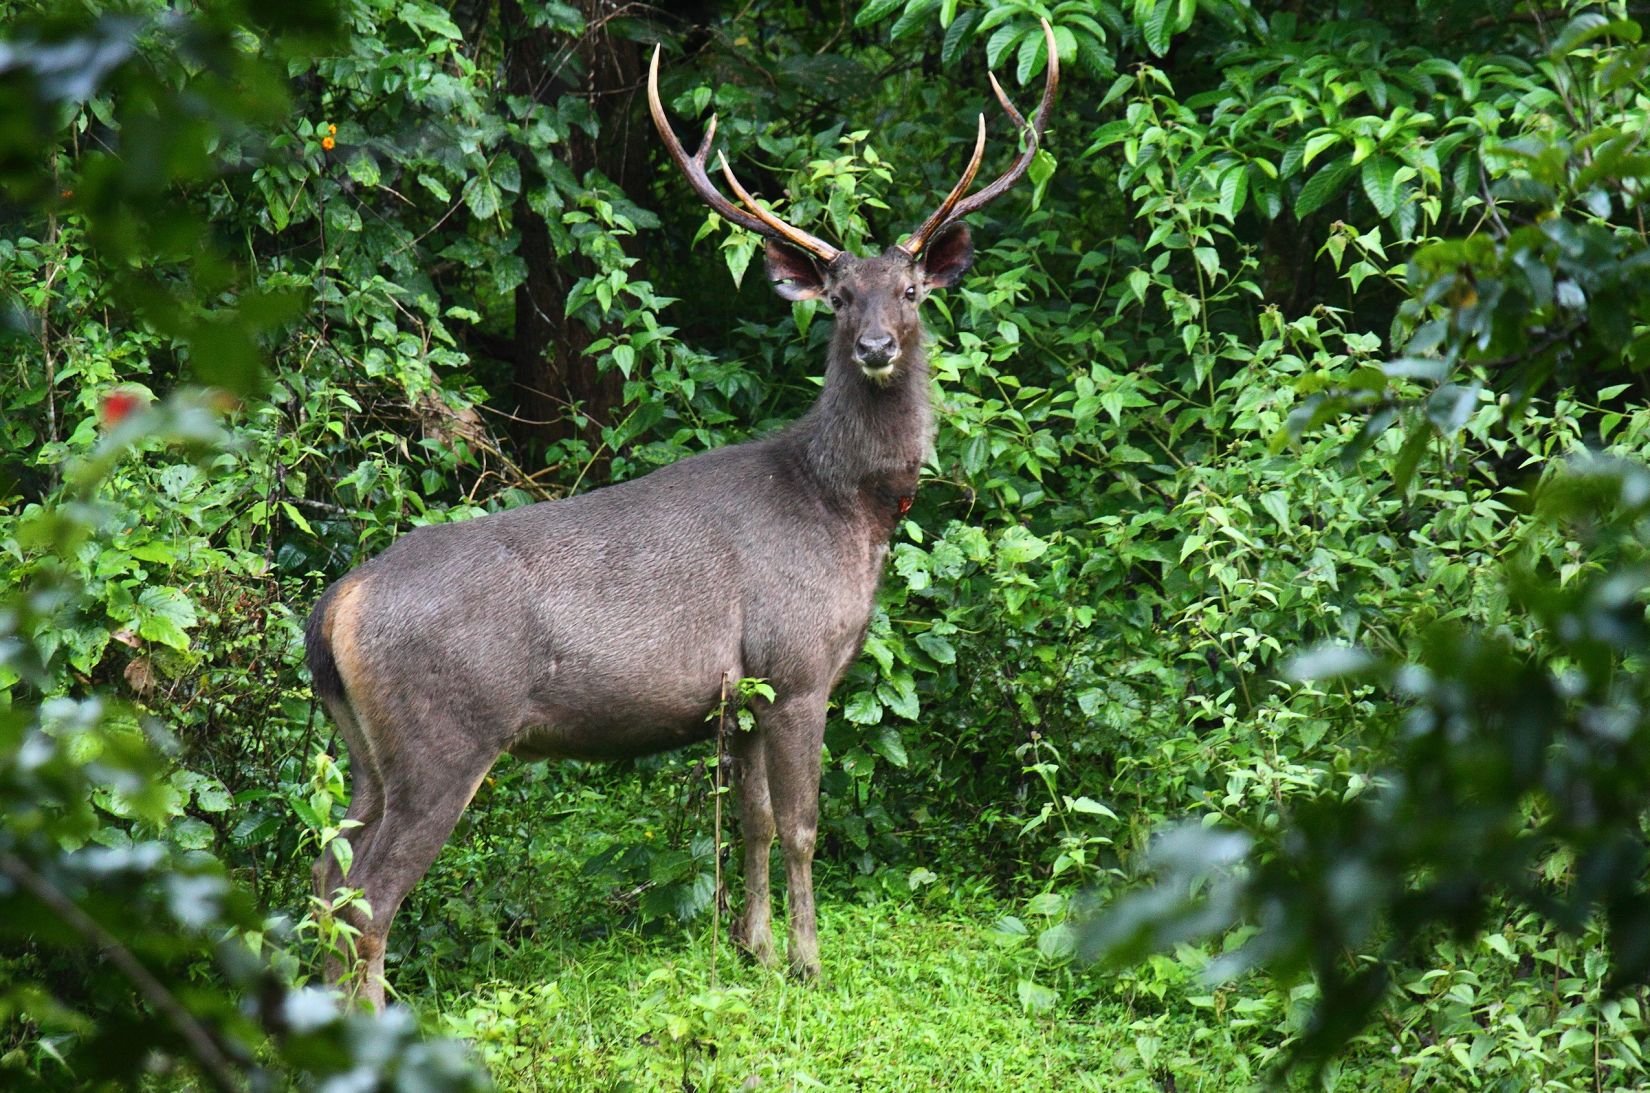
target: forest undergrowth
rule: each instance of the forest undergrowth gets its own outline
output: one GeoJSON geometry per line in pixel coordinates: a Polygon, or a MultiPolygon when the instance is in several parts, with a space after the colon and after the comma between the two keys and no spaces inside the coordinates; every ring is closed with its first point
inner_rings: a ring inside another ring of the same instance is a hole
{"type": "Polygon", "coordinates": [[[1144,1089],[1318,1088],[1573,1093],[1645,1086],[1650,940],[1644,801],[1650,798],[1650,228],[1650,54],[1642,5],[1618,0],[1335,0],[858,0],[633,7],[598,1],[50,4],[0,1],[0,1080],[35,1088],[1144,1089]],[[302,667],[302,622],[326,585],[411,530],[582,492],[781,427],[817,395],[830,309],[772,295],[753,236],[708,214],[655,146],[637,90],[658,45],[663,99],[691,144],[715,114],[730,163],[790,221],[863,254],[901,238],[951,185],[987,110],[990,173],[1010,161],[1017,137],[994,104],[988,73],[1021,100],[1042,86],[1047,18],[1064,73],[1052,125],[1022,188],[972,217],[973,269],[925,305],[937,430],[914,503],[897,524],[863,650],[835,691],[826,733],[818,861],[827,984],[809,988],[739,961],[717,893],[716,784],[708,747],[610,768],[501,763],[395,925],[388,979],[401,1004],[374,1018],[320,988],[323,953],[353,939],[308,887],[317,854],[347,856],[348,762],[302,667]]]}

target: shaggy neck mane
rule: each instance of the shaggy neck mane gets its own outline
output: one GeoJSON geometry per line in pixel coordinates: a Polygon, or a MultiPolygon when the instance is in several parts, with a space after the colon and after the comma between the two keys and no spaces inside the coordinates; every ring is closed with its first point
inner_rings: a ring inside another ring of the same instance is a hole
{"type": "Polygon", "coordinates": [[[921,331],[904,350],[889,381],[882,385],[867,377],[851,357],[851,336],[842,325],[833,333],[823,393],[789,433],[807,469],[832,500],[856,501],[868,487],[886,486],[905,496],[914,492],[917,475],[931,441],[932,427],[928,365],[921,331]]]}

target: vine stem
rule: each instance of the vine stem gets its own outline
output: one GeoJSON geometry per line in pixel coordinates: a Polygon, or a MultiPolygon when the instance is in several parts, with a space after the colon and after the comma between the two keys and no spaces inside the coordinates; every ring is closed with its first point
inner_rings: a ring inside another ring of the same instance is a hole
{"type": "Polygon", "coordinates": [[[714,876],[711,941],[711,987],[714,991],[718,985],[719,953],[719,928],[721,905],[723,896],[722,847],[723,771],[729,691],[729,674],[724,670],[716,729],[716,759],[713,778],[713,860],[714,876]]]}
{"type": "Polygon", "coordinates": [[[51,882],[13,854],[4,852],[0,857],[0,872],[13,879],[76,932],[95,945],[99,953],[136,986],[153,1007],[172,1025],[198,1063],[212,1086],[223,1091],[239,1091],[245,1088],[233,1066],[209,1031],[126,946],[51,882]]]}

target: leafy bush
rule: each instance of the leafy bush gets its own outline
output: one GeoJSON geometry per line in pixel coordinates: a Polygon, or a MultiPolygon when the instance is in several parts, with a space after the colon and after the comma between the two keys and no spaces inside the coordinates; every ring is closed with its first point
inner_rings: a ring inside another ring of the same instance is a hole
{"type": "MultiPolygon", "coordinates": [[[[1125,1012],[1132,1082],[1204,1071],[1182,1032],[1193,1026],[1238,1076],[1339,1050],[1392,1083],[1568,1088],[1638,1081],[1643,977],[1640,547],[1646,438],[1645,48],[1623,3],[1317,5],[1309,21],[1281,2],[868,0],[824,21],[805,4],[614,14],[592,3],[471,6],[361,0],[345,7],[17,10],[0,53],[0,295],[9,350],[0,429],[0,547],[7,560],[4,771],[9,909],[3,1064],[62,1085],[93,1076],[110,1043],[149,1043],[211,1080],[219,1068],[116,960],[90,960],[110,930],[236,1069],[341,1071],[414,1033],[306,1008],[329,919],[310,913],[306,864],[338,834],[339,749],[299,670],[299,624],[323,584],[411,528],[564,495],[771,429],[811,400],[828,325],[808,302],[783,312],[750,271],[755,241],[706,216],[654,155],[634,93],[652,42],[665,43],[664,97],[688,127],[717,113],[732,157],[792,219],[861,249],[891,241],[951,183],[995,70],[1011,90],[1039,81],[1048,15],[1066,74],[1054,132],[1027,188],[979,217],[974,271],[930,311],[940,428],[917,502],[897,531],[865,651],[836,692],[824,783],[823,884],[880,906],[989,909],[1013,1002],[1041,1022],[1125,1012]],[[1098,970],[1081,959],[1100,949],[1139,961],[1098,970]]],[[[692,753],[617,771],[502,763],[397,930],[391,977],[407,997],[454,998],[529,951],[541,925],[576,921],[583,937],[638,922],[657,934],[717,907],[708,768],[692,753]]],[[[744,1058],[761,1000],[664,974],[634,996],[621,1055],[659,1081],[732,1082],[711,1048],[744,1058]]],[[[570,1075],[594,1048],[549,1058],[519,1045],[556,1002],[516,983],[442,1018],[503,1075],[570,1075]]],[[[1005,159],[1014,138],[992,117],[990,155],[1005,159]]]]}

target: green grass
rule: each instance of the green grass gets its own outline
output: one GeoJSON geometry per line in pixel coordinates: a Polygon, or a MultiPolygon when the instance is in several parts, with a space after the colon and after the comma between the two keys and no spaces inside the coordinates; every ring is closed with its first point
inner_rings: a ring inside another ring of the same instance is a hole
{"type": "MultiPolygon", "coordinates": [[[[827,970],[824,984],[803,984],[735,957],[727,947],[714,978],[708,937],[647,938],[630,931],[590,942],[541,936],[494,966],[494,977],[470,990],[415,1001],[440,1013],[443,1029],[474,1038],[501,1085],[509,1089],[590,1090],[682,1088],[683,1074],[695,1089],[986,1090],[1158,1090],[1165,1087],[1144,1065],[1141,1043],[1153,1056],[1189,1055],[1200,1028],[1189,1020],[1170,1023],[1184,1042],[1163,1045],[1160,1021],[1138,1022],[1121,1003],[1068,1004],[1041,1015],[1027,1014],[1017,994],[1017,963],[994,941],[987,921],[890,901],[867,905],[826,904],[819,925],[827,970]]],[[[1243,1088],[1243,1076],[1180,1071],[1175,1078],[1179,1090],[1243,1088]]]]}
{"type": "MultiPolygon", "coordinates": [[[[741,958],[722,930],[713,947],[708,914],[683,927],[668,917],[640,925],[659,870],[697,844],[706,864],[712,822],[704,775],[679,756],[632,769],[502,763],[397,921],[391,941],[391,982],[431,1029],[469,1039],[503,1090],[587,1091],[910,1090],[1184,1092],[1256,1089],[1310,1014],[1312,990],[1250,977],[1216,988],[1199,977],[1215,950],[1184,947],[1114,972],[1061,960],[1062,946],[1037,944],[1064,908],[1059,899],[1036,899],[1035,867],[1022,864],[1019,882],[988,881],[965,868],[983,856],[939,824],[909,840],[905,859],[874,868],[826,853],[816,862],[824,984],[803,984],[741,958]],[[615,844],[646,850],[637,863],[617,869],[590,866],[615,844]],[[1007,915],[1025,921],[1023,929],[1001,929],[1007,915]]],[[[1570,1028],[1593,1029],[1585,1009],[1547,1004],[1550,975],[1532,979],[1480,945],[1450,948],[1440,978],[1403,982],[1410,1005],[1392,1010],[1321,1076],[1295,1075],[1288,1088],[1362,1092],[1475,1090],[1569,1093],[1627,1086],[1592,1060],[1592,1041],[1560,1042],[1570,1028]],[[1492,1006],[1474,1011],[1460,1001],[1469,990],[1492,1006]]],[[[776,914],[783,909],[781,870],[775,869],[776,914]]]]}
{"type": "MultiPolygon", "coordinates": [[[[713,950],[708,914],[688,925],[637,926],[633,883],[586,872],[585,863],[613,841],[679,846],[710,833],[709,810],[683,802],[681,771],[673,766],[624,772],[505,763],[397,921],[391,944],[391,982],[432,1028],[471,1040],[503,1090],[603,1091],[830,1090],[1091,1090],[1112,1093],[1254,1089],[1284,1034],[1281,1009],[1257,1010],[1240,994],[1217,997],[1196,980],[1197,959],[1165,956],[1118,974],[1045,959],[1034,941],[1050,923],[956,868],[911,891],[909,863],[865,875],[825,856],[817,863],[824,983],[806,985],[737,955],[723,929],[713,950]],[[995,928],[1009,914],[1027,919],[1029,932],[1016,937],[995,928]]],[[[968,852],[930,846],[930,869],[941,872],[968,852]]],[[[1348,1075],[1340,1089],[1404,1088],[1348,1075]]],[[[781,871],[776,869],[775,914],[783,912],[781,871]]]]}
{"type": "MultiPolygon", "coordinates": [[[[671,774],[564,771],[505,764],[399,918],[392,944],[391,982],[430,1025],[471,1040],[504,1090],[697,1090],[1218,1090],[1248,1088],[1255,1068],[1209,1014],[1183,1002],[1166,1004],[1097,972],[1054,965],[1038,956],[1030,938],[1010,938],[992,928],[1006,915],[1027,913],[974,879],[944,876],[912,893],[906,867],[858,878],[841,862],[819,862],[820,936],[826,981],[807,985],[742,958],[722,933],[713,951],[708,915],[689,925],[634,926],[634,902],[582,866],[612,840],[684,842],[709,823],[702,807],[683,826],[671,774]],[[1031,977],[1057,992],[1032,998],[1032,1013],[1021,998],[1021,982],[1031,977]]],[[[776,913],[783,911],[782,885],[775,884],[776,913]]]]}

